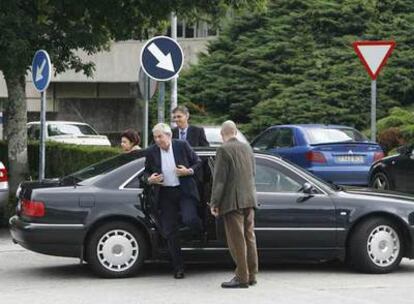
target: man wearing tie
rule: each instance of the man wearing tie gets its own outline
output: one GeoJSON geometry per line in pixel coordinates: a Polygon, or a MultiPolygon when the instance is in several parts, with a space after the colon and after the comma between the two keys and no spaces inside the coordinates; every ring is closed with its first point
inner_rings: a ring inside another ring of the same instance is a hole
{"type": "Polygon", "coordinates": [[[178,106],[172,111],[173,115],[173,119],[177,126],[177,127],[173,129],[173,138],[176,139],[185,140],[193,147],[206,146],[210,146],[206,138],[205,132],[203,128],[190,125],[188,122],[190,115],[188,108],[184,106],[178,106]]]}
{"type": "Polygon", "coordinates": [[[179,279],[184,278],[184,266],[178,233],[179,215],[181,215],[182,223],[200,234],[202,231],[202,223],[197,213],[197,206],[200,200],[196,183],[194,178],[194,174],[201,165],[201,160],[186,141],[176,140],[171,140],[172,134],[171,128],[167,124],[159,123],[152,129],[155,144],[148,148],[146,155],[144,178],[153,189],[153,201],[156,205],[154,209],[158,211],[162,234],[166,239],[174,270],[174,278],[179,279]]]}

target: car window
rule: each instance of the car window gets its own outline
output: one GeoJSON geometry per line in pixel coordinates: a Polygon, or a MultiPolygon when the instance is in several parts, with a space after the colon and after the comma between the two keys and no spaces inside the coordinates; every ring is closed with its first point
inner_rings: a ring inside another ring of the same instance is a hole
{"type": "Polygon", "coordinates": [[[293,147],[294,145],[294,141],[293,130],[289,128],[281,128],[279,130],[277,138],[276,137],[275,147],[280,148],[284,148],[293,147]]]}
{"type": "Polygon", "coordinates": [[[368,138],[364,135],[355,129],[349,128],[337,128],[337,130],[339,130],[343,132],[353,139],[353,141],[357,141],[359,142],[364,141],[368,141],[368,138]]]}
{"type": "MultiPolygon", "coordinates": [[[[203,127],[205,132],[207,141],[209,142],[210,146],[218,146],[222,144],[223,142],[220,132],[221,131],[221,127],[203,127]]],[[[248,142],[245,136],[239,131],[238,130],[236,137],[238,140],[244,143],[248,143],[248,142]]]]}
{"type": "Polygon", "coordinates": [[[298,192],[302,186],[304,182],[301,178],[289,172],[281,166],[278,165],[270,161],[261,159],[256,159],[256,175],[255,179],[257,192],[279,192],[283,193],[290,192],[298,192]]]}
{"type": "Polygon", "coordinates": [[[97,177],[103,175],[128,163],[135,160],[139,157],[143,157],[138,152],[136,153],[130,152],[132,153],[124,153],[89,166],[81,170],[66,176],[61,179],[62,184],[74,184],[97,177]]]}
{"type": "Polygon", "coordinates": [[[40,138],[40,125],[30,125],[28,129],[28,136],[29,140],[39,140],[40,138]]]}
{"type": "Polygon", "coordinates": [[[253,145],[253,147],[258,149],[261,150],[265,150],[273,148],[277,136],[279,132],[275,129],[271,130],[270,130],[263,134],[253,145]]]}
{"type": "Polygon", "coordinates": [[[124,188],[132,189],[136,189],[140,188],[140,180],[141,174],[137,174],[124,188]]]}
{"type": "Polygon", "coordinates": [[[70,135],[97,135],[97,134],[91,127],[87,125],[67,124],[48,124],[48,132],[49,136],[70,135]]]}
{"type": "Polygon", "coordinates": [[[310,128],[305,130],[306,133],[309,140],[310,144],[321,144],[326,143],[343,142],[347,142],[354,141],[354,139],[348,134],[342,130],[333,128],[310,128]]]}

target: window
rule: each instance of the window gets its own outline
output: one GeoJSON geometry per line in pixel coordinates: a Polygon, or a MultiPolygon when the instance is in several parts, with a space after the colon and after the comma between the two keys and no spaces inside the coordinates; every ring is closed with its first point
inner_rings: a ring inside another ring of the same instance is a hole
{"type": "Polygon", "coordinates": [[[311,144],[331,143],[336,142],[344,142],[363,141],[367,141],[367,138],[355,129],[347,128],[310,128],[306,130],[306,134],[307,134],[311,144]]]}
{"type": "Polygon", "coordinates": [[[270,149],[274,147],[274,143],[278,133],[277,130],[273,129],[275,130],[270,130],[263,134],[253,145],[253,147],[258,149],[261,150],[266,150],[270,149]]]}
{"type": "Polygon", "coordinates": [[[40,125],[30,125],[28,129],[28,136],[29,140],[39,140],[40,138],[40,125]]]}
{"type": "Polygon", "coordinates": [[[137,174],[124,188],[132,189],[136,189],[140,188],[140,176],[141,178],[142,174],[137,174]]]}
{"type": "Polygon", "coordinates": [[[97,134],[91,127],[87,125],[69,124],[49,124],[48,127],[48,132],[49,136],[70,135],[97,135],[97,134]]]}
{"type": "Polygon", "coordinates": [[[276,145],[274,145],[278,148],[284,148],[293,147],[294,145],[294,141],[293,130],[289,128],[282,128],[278,130],[278,135],[276,141],[276,145]]]}
{"type": "Polygon", "coordinates": [[[304,182],[300,177],[296,176],[280,166],[267,160],[257,159],[256,162],[256,175],[255,179],[256,183],[256,188],[257,192],[279,192],[283,193],[290,192],[298,192],[302,186],[304,182]]]}

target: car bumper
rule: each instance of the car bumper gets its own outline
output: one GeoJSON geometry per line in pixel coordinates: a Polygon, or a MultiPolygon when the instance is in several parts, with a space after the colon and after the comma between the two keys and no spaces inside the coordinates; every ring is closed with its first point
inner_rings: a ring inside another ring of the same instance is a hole
{"type": "Polygon", "coordinates": [[[11,234],[14,241],[23,247],[32,251],[50,255],[69,257],[82,257],[83,246],[83,242],[85,234],[85,227],[81,224],[41,224],[25,222],[17,216],[12,216],[9,221],[11,234]]]}
{"type": "Polygon", "coordinates": [[[348,185],[352,185],[367,186],[368,184],[370,166],[361,166],[357,167],[353,166],[337,166],[335,167],[331,166],[327,167],[319,166],[314,166],[307,169],[310,170],[309,171],[319,177],[329,182],[332,182],[336,184],[348,185]]]}

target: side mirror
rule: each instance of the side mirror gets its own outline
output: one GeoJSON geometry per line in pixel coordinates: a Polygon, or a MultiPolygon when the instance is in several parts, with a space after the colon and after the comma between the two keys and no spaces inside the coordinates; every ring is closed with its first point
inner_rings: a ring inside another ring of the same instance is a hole
{"type": "Polygon", "coordinates": [[[310,183],[306,182],[302,185],[302,186],[300,190],[301,191],[304,193],[308,194],[312,194],[314,192],[314,188],[310,183]]]}

